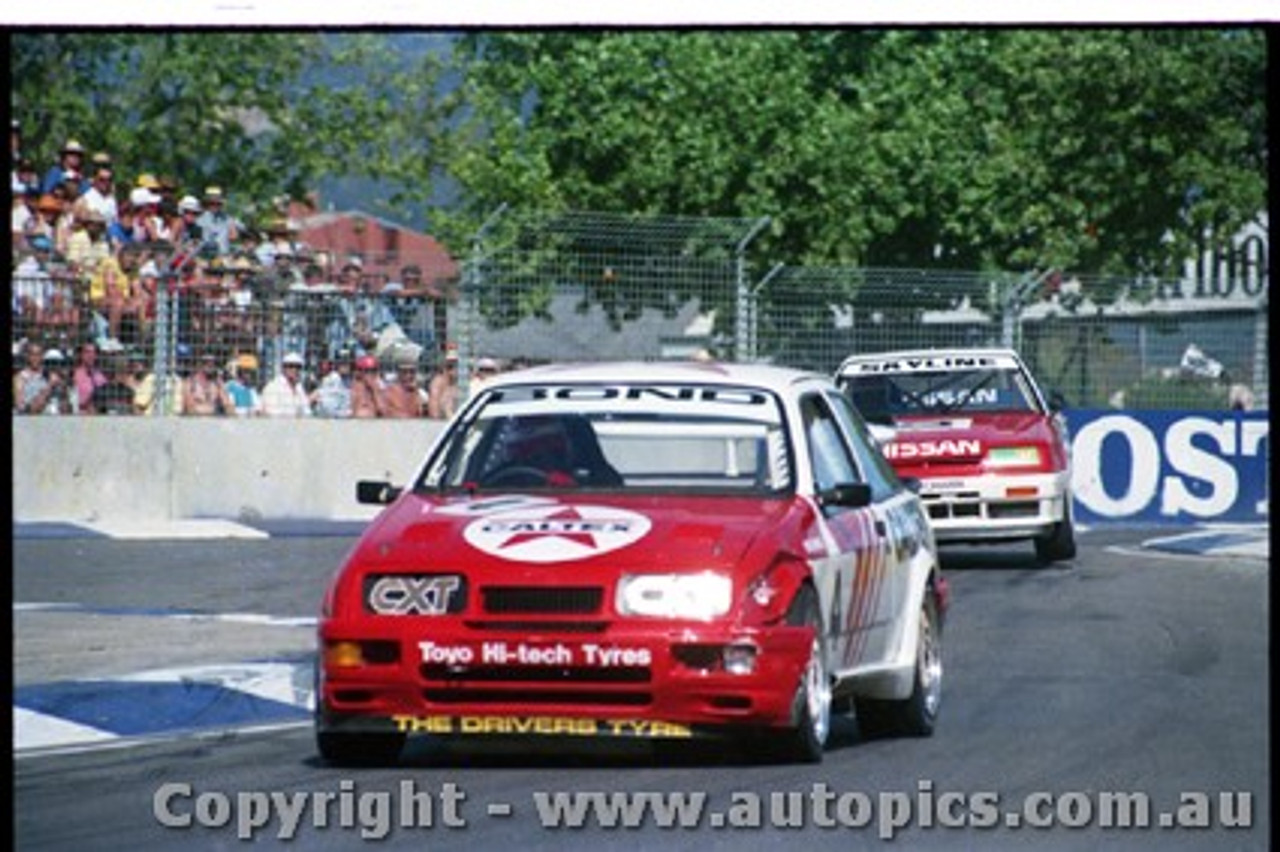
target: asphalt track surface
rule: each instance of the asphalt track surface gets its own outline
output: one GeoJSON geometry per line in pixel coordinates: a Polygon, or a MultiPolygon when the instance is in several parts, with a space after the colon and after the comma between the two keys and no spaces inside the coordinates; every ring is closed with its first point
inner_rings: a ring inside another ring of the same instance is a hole
{"type": "Polygon", "coordinates": [[[1080,555],[1070,568],[1038,568],[1027,545],[947,549],[943,556],[954,594],[945,632],[944,704],[938,730],[931,739],[863,739],[853,718],[839,718],[823,765],[759,765],[728,749],[709,747],[657,751],[644,743],[414,741],[398,766],[337,770],[317,759],[302,703],[312,644],[312,624],[325,581],[354,540],[346,535],[241,541],[142,542],[58,537],[17,539],[14,544],[14,703],[101,720],[112,736],[16,752],[13,799],[16,848],[24,850],[240,849],[236,820],[250,819],[249,803],[280,797],[304,804],[294,840],[285,844],[279,811],[254,833],[258,846],[349,850],[365,843],[395,849],[756,849],[786,844],[805,849],[1062,849],[1261,850],[1270,848],[1268,559],[1152,549],[1152,530],[1093,530],[1082,536],[1080,555]],[[589,791],[705,794],[706,810],[694,828],[661,828],[649,812],[640,828],[553,828],[540,823],[535,795],[589,791]],[[1098,795],[1140,793],[1150,804],[1151,822],[1185,802],[1211,802],[1214,824],[1222,793],[1248,793],[1249,828],[1099,828],[1098,795]],[[272,672],[273,694],[227,703],[218,687],[187,672],[272,672]],[[943,827],[976,798],[998,796],[998,827],[943,827]],[[1021,810],[1029,795],[1035,819],[1057,816],[1081,827],[1009,827],[1005,812],[1021,810]],[[189,790],[167,802],[196,825],[166,828],[154,816],[158,793],[189,790]],[[66,690],[89,681],[125,688],[97,706],[66,690]],[[906,806],[913,823],[882,839],[889,809],[906,806]],[[803,820],[803,827],[735,827],[755,817],[803,820]],[[404,811],[423,823],[429,798],[432,825],[402,826],[404,811]],[[753,815],[748,794],[759,794],[760,811],[753,815]],[[191,717],[191,706],[220,709],[191,717]]]}

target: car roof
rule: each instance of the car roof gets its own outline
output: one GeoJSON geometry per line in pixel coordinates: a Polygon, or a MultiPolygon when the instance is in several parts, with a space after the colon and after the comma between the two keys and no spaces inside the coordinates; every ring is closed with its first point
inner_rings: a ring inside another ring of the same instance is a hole
{"type": "Polygon", "coordinates": [[[857,354],[846,357],[837,370],[837,374],[850,365],[877,361],[935,357],[1001,357],[1012,358],[1019,363],[1023,363],[1016,350],[1006,347],[938,347],[874,352],[857,354]]]}
{"type": "Polygon", "coordinates": [[[710,362],[658,361],[651,362],[619,361],[611,362],[558,363],[527,368],[502,374],[486,384],[486,388],[533,383],[579,382],[598,383],[610,382],[699,383],[729,384],[761,388],[785,395],[798,386],[812,383],[831,384],[831,377],[816,372],[772,365],[710,362]]]}

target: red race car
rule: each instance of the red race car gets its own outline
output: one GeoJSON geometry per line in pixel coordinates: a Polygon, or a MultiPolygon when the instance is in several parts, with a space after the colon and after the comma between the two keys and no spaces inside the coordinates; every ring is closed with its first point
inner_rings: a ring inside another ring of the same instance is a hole
{"type": "Polygon", "coordinates": [[[677,740],[718,734],[788,759],[820,761],[835,709],[856,708],[861,732],[932,733],[941,698],[941,627],[948,596],[923,504],[884,461],[850,402],[828,377],[776,367],[646,363],[538,367],[493,379],[446,427],[407,488],[365,481],[356,488],[363,502],[390,504],[368,528],[328,587],[319,628],[316,731],[320,755],[335,763],[395,760],[408,735],[555,736],[677,740]]]}
{"type": "Polygon", "coordinates": [[[1064,419],[1047,401],[1021,358],[1010,349],[937,349],[858,355],[846,359],[837,371],[837,381],[872,429],[889,428],[880,441],[884,454],[903,478],[917,480],[938,541],[975,543],[1032,539],[1039,558],[1046,563],[1073,559],[1076,553],[1068,444],[1064,419]]]}

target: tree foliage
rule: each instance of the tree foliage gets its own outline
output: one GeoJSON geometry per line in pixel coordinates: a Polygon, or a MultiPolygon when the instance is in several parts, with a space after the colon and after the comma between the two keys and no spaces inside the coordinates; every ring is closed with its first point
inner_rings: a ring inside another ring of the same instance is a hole
{"type": "MultiPolygon", "coordinates": [[[[429,190],[433,137],[443,123],[434,117],[439,67],[434,53],[405,52],[394,36],[367,34],[200,32],[90,32],[82,33],[18,33],[11,37],[12,110],[23,126],[24,148],[43,170],[52,164],[63,141],[74,137],[91,150],[112,153],[120,183],[131,184],[141,172],[173,176],[185,192],[199,193],[206,185],[222,185],[240,213],[270,212],[272,199],[282,196],[304,198],[323,179],[336,175],[378,178],[390,185],[383,211],[429,190]],[[405,56],[423,57],[412,65],[405,56]]],[[[368,208],[377,213],[380,199],[372,199],[368,208]]]]}
{"type": "Polygon", "coordinates": [[[750,219],[770,216],[770,229],[753,244],[766,264],[1020,270],[1056,268],[1078,273],[1157,274],[1174,270],[1205,236],[1224,240],[1266,206],[1266,43],[1259,29],[1166,28],[1162,29],[606,31],[481,31],[473,33],[101,32],[15,33],[10,39],[11,104],[42,170],[68,136],[115,155],[123,181],[143,171],[176,176],[188,192],[216,182],[241,199],[303,194],[334,175],[375,179],[366,209],[402,218],[436,198],[443,179],[457,189],[449,206],[430,211],[431,228],[458,254],[497,207],[750,219]]]}
{"type": "Polygon", "coordinates": [[[774,217],[766,244],[771,261],[976,269],[1064,269],[1079,273],[1159,274],[1175,270],[1207,233],[1226,238],[1266,207],[1265,40],[1260,30],[1185,29],[1035,30],[480,33],[466,38],[457,54],[469,112],[458,129],[477,144],[459,146],[451,158],[452,173],[464,188],[463,221],[474,221],[500,204],[690,215],[774,217]]]}

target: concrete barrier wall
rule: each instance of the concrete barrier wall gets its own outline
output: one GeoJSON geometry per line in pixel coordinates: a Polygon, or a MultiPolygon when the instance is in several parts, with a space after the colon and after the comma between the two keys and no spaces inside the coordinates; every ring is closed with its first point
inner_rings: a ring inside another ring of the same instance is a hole
{"type": "Polygon", "coordinates": [[[405,484],[444,425],[437,421],[244,420],[213,418],[13,418],[14,521],[174,520],[195,518],[364,520],[375,516],[380,508],[355,502],[355,482],[360,479],[381,479],[405,484]]]}
{"type": "MultiPolygon", "coordinates": [[[[444,425],[439,421],[295,420],[184,418],[13,417],[14,521],[178,520],[209,517],[245,521],[287,519],[368,520],[381,509],[355,502],[355,482],[365,478],[406,484],[444,425]]],[[[1269,420],[1268,413],[1067,411],[1072,438],[1077,519],[1090,523],[1109,521],[1182,524],[1215,521],[1266,523],[1269,518],[1269,420]]]]}

